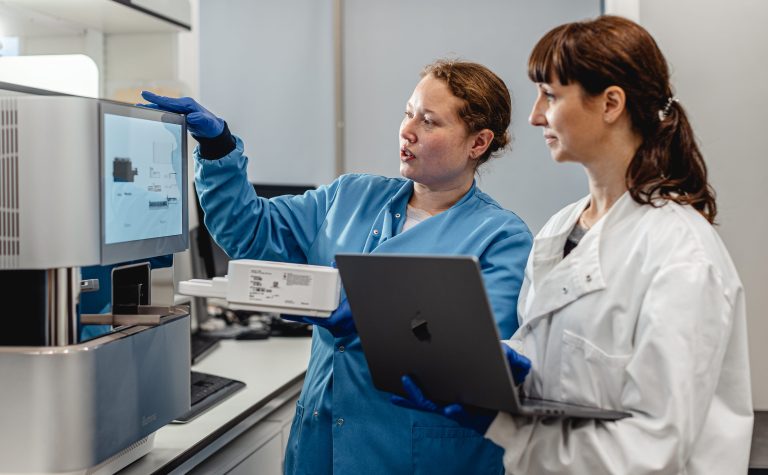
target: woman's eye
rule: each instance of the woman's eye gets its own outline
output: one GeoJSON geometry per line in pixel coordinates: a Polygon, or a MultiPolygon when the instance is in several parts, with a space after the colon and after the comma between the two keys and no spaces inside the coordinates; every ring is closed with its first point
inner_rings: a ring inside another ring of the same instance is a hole
{"type": "Polygon", "coordinates": [[[550,102],[554,100],[555,98],[554,94],[546,92],[545,91],[544,95],[546,99],[546,100],[550,102]]]}

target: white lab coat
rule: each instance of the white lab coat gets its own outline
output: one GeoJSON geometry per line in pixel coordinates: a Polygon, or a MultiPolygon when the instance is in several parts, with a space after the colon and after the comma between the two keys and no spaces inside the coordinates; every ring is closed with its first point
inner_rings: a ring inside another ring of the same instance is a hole
{"type": "Polygon", "coordinates": [[[535,397],[627,411],[634,417],[613,422],[521,418],[500,413],[485,435],[505,449],[504,462],[508,474],[746,474],[748,463],[753,419],[748,361],[744,291],[732,261],[714,228],[691,207],[668,203],[659,208],[637,204],[626,192],[565,259],[563,253],[565,240],[588,201],[588,197],[569,206],[550,219],[535,240],[527,267],[518,309],[520,328],[508,343],[532,360],[532,370],[524,384],[525,393],[535,397]]]}

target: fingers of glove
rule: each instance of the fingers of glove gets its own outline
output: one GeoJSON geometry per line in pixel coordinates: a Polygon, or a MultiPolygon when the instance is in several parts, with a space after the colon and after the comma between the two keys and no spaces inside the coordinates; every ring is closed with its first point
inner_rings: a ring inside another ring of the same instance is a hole
{"type": "Polygon", "coordinates": [[[348,302],[346,298],[344,298],[336,309],[329,318],[330,323],[333,324],[339,323],[345,320],[352,318],[351,310],[349,306],[348,302]]]}
{"type": "Polygon", "coordinates": [[[501,344],[511,369],[516,384],[522,383],[528,374],[531,368],[531,360],[517,352],[504,343],[501,344]]]}
{"type": "Polygon", "coordinates": [[[349,328],[354,326],[348,304],[345,299],[333,313],[328,318],[314,317],[306,317],[309,323],[327,328],[336,336],[344,336],[345,333],[349,328]]]}
{"type": "Polygon", "coordinates": [[[525,356],[515,352],[515,357],[516,357],[514,366],[513,375],[516,384],[521,384],[525,379],[529,373],[531,368],[531,361],[525,356]]]}
{"type": "Polygon", "coordinates": [[[325,328],[331,332],[333,336],[338,338],[347,336],[355,332],[356,330],[348,302],[345,298],[334,312],[328,317],[294,316],[287,318],[294,321],[298,321],[318,326],[325,328]]]}
{"type": "Polygon", "coordinates": [[[481,419],[473,417],[466,411],[462,405],[458,404],[451,404],[442,409],[442,413],[444,416],[456,422],[461,426],[470,428],[479,431],[478,425],[482,424],[481,419]]]}
{"type": "Polygon", "coordinates": [[[456,403],[445,406],[442,411],[444,416],[454,419],[461,418],[466,418],[467,414],[464,408],[461,404],[456,403]]]}
{"type": "Polygon", "coordinates": [[[219,135],[223,132],[224,126],[223,121],[211,114],[189,98],[175,99],[155,95],[149,96],[151,93],[145,91],[148,100],[151,98],[159,103],[136,104],[139,106],[150,109],[167,111],[186,114],[187,123],[189,130],[192,134],[208,138],[212,138],[219,135]],[[185,100],[191,101],[195,106],[187,107],[178,104],[183,104],[185,100]],[[178,103],[171,103],[171,101],[178,101],[178,103]]]}
{"type": "Polygon", "coordinates": [[[164,110],[177,113],[187,114],[193,112],[202,110],[202,108],[197,102],[192,99],[187,97],[181,98],[174,98],[158,95],[148,91],[143,91],[141,94],[144,99],[156,105],[158,109],[164,110]]]}
{"type": "Polygon", "coordinates": [[[481,434],[485,433],[492,422],[496,418],[497,413],[493,411],[482,411],[478,413],[470,413],[460,404],[451,404],[443,409],[442,414],[463,426],[472,429],[481,434]]]}
{"type": "Polygon", "coordinates": [[[403,407],[410,409],[424,409],[414,403],[410,400],[397,395],[390,395],[390,402],[398,406],[403,407]]]}
{"type": "Polygon", "coordinates": [[[516,351],[509,347],[509,345],[502,343],[501,346],[504,350],[504,354],[507,358],[507,362],[509,362],[509,365],[513,367],[527,370],[531,369],[531,361],[526,356],[522,355],[516,351]]]}
{"type": "Polygon", "coordinates": [[[433,402],[425,397],[423,393],[416,383],[408,375],[404,375],[401,379],[404,388],[410,400],[414,402],[419,408],[437,413],[439,410],[438,406],[433,402]]]}
{"type": "Polygon", "coordinates": [[[342,309],[340,305],[330,316],[326,317],[317,317],[307,316],[303,318],[309,323],[327,328],[335,326],[343,322],[344,318],[344,314],[342,313],[342,309]]]}

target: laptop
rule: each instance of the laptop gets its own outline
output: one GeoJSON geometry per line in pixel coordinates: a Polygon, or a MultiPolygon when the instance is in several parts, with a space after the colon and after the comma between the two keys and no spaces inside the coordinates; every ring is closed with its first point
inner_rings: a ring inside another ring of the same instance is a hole
{"type": "Polygon", "coordinates": [[[631,415],[625,412],[524,397],[514,385],[483,283],[480,267],[476,258],[471,256],[430,256],[379,254],[337,254],[336,261],[374,384],[380,390],[405,396],[401,381],[401,375],[410,374],[428,398],[441,403],[460,403],[481,408],[505,411],[511,414],[617,420],[631,415]]]}

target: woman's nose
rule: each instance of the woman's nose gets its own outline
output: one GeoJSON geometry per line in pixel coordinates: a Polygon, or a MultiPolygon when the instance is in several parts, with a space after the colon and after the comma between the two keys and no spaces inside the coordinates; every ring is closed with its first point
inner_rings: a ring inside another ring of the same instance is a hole
{"type": "Polygon", "coordinates": [[[534,126],[542,126],[546,125],[546,118],[543,110],[541,104],[541,100],[537,99],[533,106],[531,113],[528,119],[529,123],[534,126]]]}
{"type": "Polygon", "coordinates": [[[404,118],[400,128],[400,136],[404,139],[413,144],[416,140],[416,136],[414,132],[413,133],[413,128],[411,124],[411,119],[407,118],[404,118]]]}

